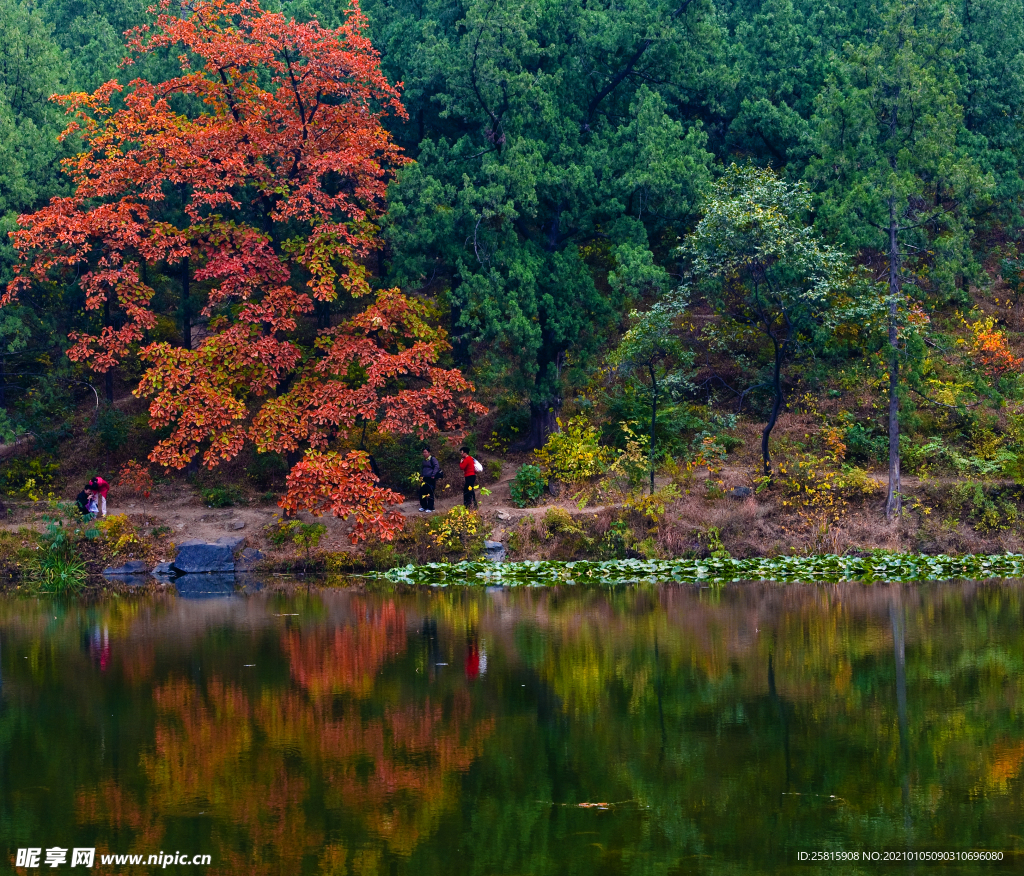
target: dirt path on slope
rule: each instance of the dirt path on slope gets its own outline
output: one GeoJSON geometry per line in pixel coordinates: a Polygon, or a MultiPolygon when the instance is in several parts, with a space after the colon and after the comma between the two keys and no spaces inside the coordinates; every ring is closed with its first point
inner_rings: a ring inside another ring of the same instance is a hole
{"type": "MultiPolygon", "coordinates": [[[[269,531],[281,518],[281,510],[272,502],[258,501],[218,510],[204,505],[197,489],[187,484],[163,484],[156,487],[152,497],[144,502],[138,499],[120,496],[116,487],[112,487],[108,499],[108,514],[128,514],[139,524],[144,518],[149,527],[169,527],[168,542],[177,544],[187,540],[213,541],[226,536],[243,536],[251,547],[270,550],[269,531]]],[[[560,499],[545,494],[541,507],[517,508],[511,500],[510,485],[520,465],[504,459],[502,475],[498,481],[486,481],[481,485],[491,493],[480,497],[480,515],[485,524],[485,537],[503,542],[524,518],[540,519],[550,507],[561,507],[573,513],[596,514],[621,507],[615,504],[587,506],[581,509],[564,495],[560,499]]],[[[41,532],[46,525],[42,519],[44,503],[7,502],[8,516],[0,521],[0,529],[15,530],[25,527],[41,532]]],[[[299,513],[299,519],[309,523],[315,519],[326,526],[327,531],[319,549],[335,552],[352,550],[350,521],[328,516],[314,518],[306,513],[299,513]]],[[[443,477],[438,485],[435,514],[443,514],[462,503],[462,476],[457,472],[455,477],[443,477]]],[[[727,489],[754,484],[755,470],[747,466],[724,466],[716,477],[727,489]]],[[[902,479],[904,493],[912,495],[925,486],[950,486],[964,482],[964,478],[907,476],[902,479]]],[[[394,507],[407,517],[427,516],[418,511],[419,503],[414,497],[394,507]]],[[[885,472],[869,472],[868,476],[877,484],[880,498],[884,494],[888,479],[885,472]]],[[[985,486],[1010,487],[1017,485],[1012,479],[985,480],[985,486]]],[[[705,470],[694,472],[696,488],[709,475],[705,470]]],[[[668,481],[659,478],[655,485],[661,486],[668,481]]]]}
{"type": "MultiPolygon", "coordinates": [[[[244,536],[251,547],[265,548],[269,545],[268,532],[281,518],[281,509],[272,502],[258,502],[217,509],[204,505],[197,489],[187,484],[164,484],[156,486],[150,499],[143,501],[137,498],[120,496],[115,486],[110,489],[107,507],[108,515],[127,514],[138,522],[144,514],[150,527],[166,526],[170,529],[169,540],[174,543],[190,540],[213,541],[226,536],[244,536]]],[[[506,463],[500,479],[481,484],[491,494],[479,496],[480,513],[488,528],[487,537],[500,540],[525,517],[538,517],[555,504],[579,514],[580,509],[570,500],[544,496],[545,504],[539,507],[520,509],[511,501],[510,484],[520,466],[506,463]]],[[[8,502],[8,516],[0,521],[0,529],[15,530],[25,527],[42,532],[46,525],[42,519],[45,503],[8,502]]],[[[316,521],[324,524],[328,530],[319,548],[330,551],[351,550],[351,522],[330,516],[315,518],[302,511],[298,519],[308,522],[316,521]]],[[[442,478],[438,485],[435,514],[443,514],[462,503],[462,476],[442,478]]],[[[427,516],[418,511],[419,499],[410,499],[393,507],[407,517],[427,516]]],[[[582,509],[583,513],[598,513],[612,506],[599,505],[582,509]]]]}

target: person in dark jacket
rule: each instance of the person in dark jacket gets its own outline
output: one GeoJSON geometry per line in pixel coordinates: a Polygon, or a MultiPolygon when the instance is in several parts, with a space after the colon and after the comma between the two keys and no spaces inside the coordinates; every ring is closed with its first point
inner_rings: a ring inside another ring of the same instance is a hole
{"type": "Polygon", "coordinates": [[[421,506],[418,511],[429,513],[434,510],[435,492],[437,479],[443,474],[441,467],[437,459],[433,456],[429,447],[425,447],[422,452],[424,460],[421,467],[421,476],[423,481],[420,492],[421,506]]]}
{"type": "Polygon", "coordinates": [[[79,511],[83,517],[90,516],[91,513],[89,509],[90,499],[93,499],[91,492],[86,488],[80,492],[76,498],[76,504],[79,511]]]}

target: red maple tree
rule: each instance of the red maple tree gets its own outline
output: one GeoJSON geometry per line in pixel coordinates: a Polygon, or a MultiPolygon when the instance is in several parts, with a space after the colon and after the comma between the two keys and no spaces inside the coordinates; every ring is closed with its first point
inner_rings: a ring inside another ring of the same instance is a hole
{"type": "Polygon", "coordinates": [[[364,31],[366,21],[355,1],[336,31],[265,12],[255,0],[206,0],[183,17],[164,0],[153,24],[128,33],[129,61],[157,51],[177,55],[182,73],[159,83],[137,78],[124,88],[111,81],[93,93],[58,96],[73,119],[64,136],[81,136],[87,148],[64,163],[75,192],[22,219],[12,238],[21,259],[3,304],[31,282],[78,277],[88,309],[104,316],[102,329],[72,335],[69,357],[104,373],[137,349],[147,368],[135,393],[151,398],[151,424],[172,429],[149,456],[153,462],[181,469],[200,453],[207,467],[236,456],[248,441],[262,451],[306,451],[289,476],[282,507],[355,516],[354,541],[371,531],[390,539],[402,517],[388,508],[402,497],[377,485],[364,452],[333,450],[366,421],[396,435],[461,429],[465,412],[484,410],[469,397],[473,388],[459,371],[439,367],[447,336],[428,323],[426,306],[394,289],[372,293],[364,260],[379,245],[377,224],[388,182],[403,159],[381,122],[387,114],[405,117],[397,87],[388,83],[364,31]],[[182,265],[207,292],[207,336],[193,349],[146,341],[156,322],[146,264],[182,265]],[[312,345],[298,343],[297,330],[319,302],[334,302],[345,313],[338,324],[320,328],[312,345]]]}

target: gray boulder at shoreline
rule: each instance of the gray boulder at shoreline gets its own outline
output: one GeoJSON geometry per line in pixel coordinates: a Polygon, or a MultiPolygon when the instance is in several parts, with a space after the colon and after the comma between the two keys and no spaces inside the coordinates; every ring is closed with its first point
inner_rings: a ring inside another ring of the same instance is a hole
{"type": "Polygon", "coordinates": [[[180,574],[217,573],[233,572],[235,568],[234,553],[244,542],[244,537],[224,537],[215,542],[187,541],[178,545],[177,554],[172,564],[173,571],[180,574]]]}

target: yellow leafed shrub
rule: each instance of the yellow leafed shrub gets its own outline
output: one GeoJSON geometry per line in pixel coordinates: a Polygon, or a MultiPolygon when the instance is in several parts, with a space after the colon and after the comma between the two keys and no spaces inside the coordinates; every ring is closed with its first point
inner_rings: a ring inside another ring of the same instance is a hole
{"type": "Polygon", "coordinates": [[[590,424],[585,416],[579,415],[572,418],[562,430],[551,434],[543,448],[535,453],[545,475],[549,478],[560,480],[571,487],[593,479],[604,473],[613,460],[613,451],[609,448],[600,446],[598,441],[599,431],[597,427],[590,424]]]}
{"type": "Polygon", "coordinates": [[[96,522],[97,526],[116,554],[120,553],[131,547],[145,543],[127,516],[128,515],[111,515],[96,522]]]}
{"type": "Polygon", "coordinates": [[[433,519],[430,526],[435,544],[443,549],[452,550],[464,549],[477,538],[480,532],[480,521],[476,514],[463,506],[456,506],[442,517],[433,519]]]}
{"type": "Polygon", "coordinates": [[[777,481],[784,491],[783,505],[793,508],[810,520],[832,522],[838,519],[847,506],[848,499],[870,495],[878,490],[878,486],[863,470],[856,468],[837,470],[829,465],[828,461],[809,454],[803,454],[779,466],[777,481]]]}

